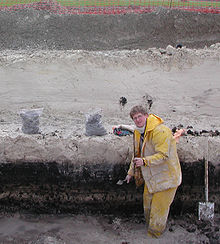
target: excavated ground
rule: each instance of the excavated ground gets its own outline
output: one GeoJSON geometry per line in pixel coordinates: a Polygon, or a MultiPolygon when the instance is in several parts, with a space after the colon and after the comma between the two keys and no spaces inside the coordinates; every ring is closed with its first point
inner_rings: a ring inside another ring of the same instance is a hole
{"type": "Polygon", "coordinates": [[[127,49],[131,50],[138,49],[145,49],[153,47],[164,48],[168,45],[175,45],[181,43],[185,46],[192,48],[202,48],[206,45],[209,46],[220,41],[220,14],[209,14],[189,12],[159,8],[155,12],[143,14],[102,15],[64,15],[52,14],[56,6],[50,4],[47,10],[35,10],[30,7],[22,10],[12,11],[0,11],[0,21],[1,25],[0,32],[0,50],[10,49],[17,50],[31,48],[37,49],[70,50],[77,50],[81,49],[86,50],[111,50],[115,49],[122,50],[127,49]]]}
{"type": "Polygon", "coordinates": [[[183,183],[179,188],[171,210],[171,215],[165,235],[157,241],[147,239],[147,243],[219,243],[219,219],[220,153],[219,149],[220,137],[220,85],[219,81],[220,73],[220,16],[159,9],[153,13],[140,15],[132,14],[113,16],[84,16],[56,15],[46,11],[29,9],[12,12],[0,11],[0,116],[0,199],[1,213],[0,242],[5,244],[20,243],[36,244],[41,243],[125,243],[146,243],[146,236],[142,211],[142,189],[136,189],[133,183],[120,186],[116,185],[117,180],[125,177],[132,152],[132,136],[119,137],[112,134],[112,125],[133,123],[129,118],[129,110],[133,105],[142,104],[150,108],[150,112],[158,114],[173,131],[177,128],[186,128],[186,134],[177,146],[183,172],[183,183]],[[204,201],[204,160],[207,156],[207,143],[209,148],[209,193],[210,201],[215,202],[215,220],[211,222],[197,221],[198,202],[204,201]],[[43,112],[40,118],[40,135],[26,135],[21,131],[22,123],[19,113],[22,109],[43,108],[43,112]],[[85,122],[87,114],[98,109],[101,111],[103,125],[107,131],[106,136],[85,136],[85,122]],[[122,96],[128,100],[123,106],[120,102],[122,96]],[[177,43],[182,43],[182,48],[175,49],[177,43]],[[6,215],[10,212],[12,216],[6,215]]]}

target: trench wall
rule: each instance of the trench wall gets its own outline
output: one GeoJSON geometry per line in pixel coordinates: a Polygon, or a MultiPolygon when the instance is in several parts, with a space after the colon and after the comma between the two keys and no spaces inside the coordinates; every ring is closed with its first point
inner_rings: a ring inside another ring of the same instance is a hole
{"type": "MultiPolygon", "coordinates": [[[[104,164],[97,164],[82,167],[65,164],[60,165],[54,162],[42,163],[26,163],[21,164],[5,163],[0,165],[1,182],[0,195],[0,212],[7,212],[48,213],[91,213],[114,214],[120,214],[125,215],[142,213],[142,187],[136,189],[134,182],[120,186],[115,183],[125,175],[125,165],[118,164],[114,165],[106,163],[104,164]]],[[[171,209],[171,214],[178,215],[189,213],[197,214],[198,208],[198,202],[204,202],[204,161],[189,163],[181,163],[183,174],[183,181],[177,192],[176,196],[171,209]]],[[[219,212],[220,208],[219,195],[219,188],[220,184],[219,171],[216,171],[214,166],[210,164],[209,169],[210,178],[209,191],[209,201],[215,202],[215,211],[219,212]]]]}
{"type": "MultiPolygon", "coordinates": [[[[114,149],[109,146],[109,156],[105,153],[100,152],[104,157],[91,162],[88,158],[82,162],[78,156],[71,160],[60,161],[59,157],[52,162],[46,159],[39,162],[33,159],[33,155],[26,155],[26,159],[21,155],[10,162],[8,157],[10,153],[5,147],[4,155],[7,156],[7,161],[1,155],[0,172],[0,212],[9,212],[46,213],[87,213],[120,214],[126,216],[130,214],[139,214],[143,212],[142,203],[142,197],[143,187],[136,189],[134,182],[120,186],[116,184],[119,179],[123,179],[126,175],[129,163],[130,153],[116,162],[114,160],[114,149]]],[[[188,142],[188,150],[184,145],[180,146],[178,151],[180,156],[183,176],[183,180],[181,185],[178,189],[176,196],[171,209],[171,214],[176,215],[191,213],[197,215],[198,207],[198,202],[205,202],[204,183],[204,158],[191,161],[196,158],[195,150],[192,157],[192,142],[188,142]],[[184,156],[181,152],[182,148],[189,157],[184,160],[184,156]]],[[[215,163],[209,162],[209,201],[215,202],[215,211],[219,213],[220,207],[220,200],[219,196],[220,188],[220,179],[219,154],[214,160],[215,163]]],[[[115,154],[125,155],[129,148],[125,148],[119,152],[115,151],[115,154]]],[[[40,152],[35,148],[36,153],[40,155],[40,152]]],[[[23,140],[23,148],[26,147],[23,140]]],[[[92,149],[96,150],[94,144],[92,149]]],[[[215,144],[211,150],[214,150],[215,144]]]]}
{"type": "MultiPolygon", "coordinates": [[[[0,212],[17,211],[44,213],[55,213],[70,212],[75,213],[86,212],[119,213],[124,214],[142,212],[142,189],[136,189],[133,183],[121,186],[116,185],[117,180],[125,177],[131,155],[131,147],[119,140],[113,143],[113,138],[95,142],[91,139],[86,141],[68,140],[47,140],[22,136],[15,138],[4,137],[0,139],[0,212]]],[[[50,9],[41,9],[27,8],[14,11],[0,10],[0,50],[43,50],[76,50],[80,49],[91,50],[140,49],[146,49],[152,47],[165,47],[170,44],[174,46],[179,43],[191,47],[203,47],[220,41],[220,14],[201,14],[182,11],[158,9],[157,11],[140,15],[134,13],[123,15],[60,15],[51,13],[50,9]]],[[[172,214],[183,214],[187,212],[197,212],[198,201],[204,201],[204,152],[202,137],[186,138],[178,147],[183,173],[183,183],[179,188],[171,210],[172,214]]],[[[219,144],[219,137],[212,138],[209,163],[210,187],[210,201],[214,201],[216,205],[215,211],[219,211],[220,205],[219,199],[220,178],[219,167],[220,163],[219,144]]]]}

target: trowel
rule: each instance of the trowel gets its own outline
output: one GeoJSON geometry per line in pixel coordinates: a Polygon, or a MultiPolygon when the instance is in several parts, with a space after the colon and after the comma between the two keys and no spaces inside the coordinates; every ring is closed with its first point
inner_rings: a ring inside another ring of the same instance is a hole
{"type": "Polygon", "coordinates": [[[209,220],[214,218],[214,203],[210,202],[208,202],[208,168],[209,150],[209,142],[207,139],[207,153],[205,161],[205,195],[205,202],[199,202],[199,211],[198,209],[199,220],[209,220]]]}
{"type": "Polygon", "coordinates": [[[115,184],[119,185],[123,185],[124,182],[126,182],[126,179],[122,180],[117,180],[119,181],[115,184]]]}

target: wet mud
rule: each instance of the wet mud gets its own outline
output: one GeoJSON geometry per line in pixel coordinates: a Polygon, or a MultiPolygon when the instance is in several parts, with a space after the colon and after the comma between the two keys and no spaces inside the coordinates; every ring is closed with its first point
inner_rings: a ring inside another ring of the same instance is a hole
{"type": "Polygon", "coordinates": [[[144,244],[170,244],[181,243],[204,244],[215,244],[219,243],[220,235],[219,225],[220,221],[219,215],[212,221],[199,220],[193,215],[187,214],[183,216],[177,217],[170,216],[167,225],[165,233],[158,239],[149,238],[146,234],[146,230],[145,221],[142,215],[134,215],[131,217],[123,217],[112,215],[76,215],[72,214],[64,215],[39,215],[21,214],[8,215],[0,216],[0,243],[5,244],[78,244],[80,243],[101,244],[105,242],[109,244],[119,243],[120,244],[133,244],[137,243],[144,244]]]}

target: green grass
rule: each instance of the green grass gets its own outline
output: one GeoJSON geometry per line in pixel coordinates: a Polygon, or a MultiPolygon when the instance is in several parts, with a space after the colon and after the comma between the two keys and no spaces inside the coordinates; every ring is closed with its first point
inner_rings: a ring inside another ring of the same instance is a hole
{"type": "Polygon", "coordinates": [[[40,2],[40,0],[0,0],[0,6],[8,6],[8,7],[18,4],[25,4],[37,2],[40,2]]]}
{"type": "MultiPolygon", "coordinates": [[[[168,6],[177,7],[188,7],[186,6],[193,7],[191,6],[198,7],[205,7],[220,8],[220,2],[214,1],[213,2],[207,1],[189,1],[185,2],[174,0],[157,1],[153,0],[148,0],[148,2],[146,2],[139,0],[57,0],[61,5],[66,6],[71,6],[76,7],[83,6],[81,7],[90,6],[101,6],[99,7],[108,6],[144,6],[148,7],[159,6],[170,7],[168,6]]],[[[0,6],[11,6],[17,4],[24,4],[36,2],[40,2],[40,0],[0,0],[0,6]]]]}
{"type": "Polygon", "coordinates": [[[197,6],[206,7],[206,6],[215,8],[220,7],[220,2],[200,1],[192,1],[184,2],[175,0],[171,1],[171,0],[160,1],[150,0],[146,0],[146,2],[139,0],[89,0],[62,0],[57,0],[61,5],[66,6],[101,6],[99,7],[106,6],[115,6],[113,5],[122,6],[162,6],[167,7],[171,5],[174,7],[181,6],[181,7],[186,6],[197,6]]]}

